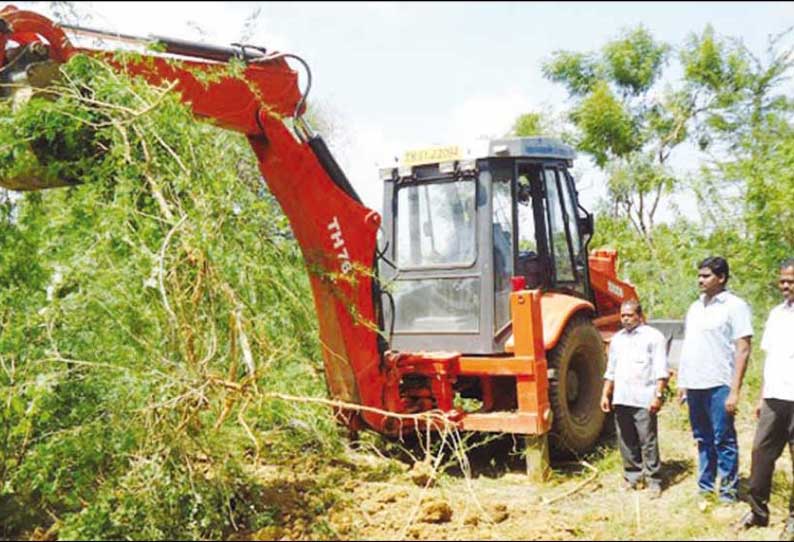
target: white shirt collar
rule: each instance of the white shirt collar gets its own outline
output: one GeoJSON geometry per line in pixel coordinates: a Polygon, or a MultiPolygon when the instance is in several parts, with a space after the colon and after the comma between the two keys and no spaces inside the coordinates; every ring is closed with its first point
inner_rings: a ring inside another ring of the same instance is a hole
{"type": "MultiPolygon", "coordinates": [[[[726,301],[728,294],[727,288],[717,294],[712,297],[709,304],[716,302],[722,303],[726,301]]],[[[700,294],[700,300],[705,307],[706,303],[706,294],[700,294]]]]}
{"type": "Polygon", "coordinates": [[[629,335],[633,335],[641,332],[642,328],[646,325],[643,323],[641,323],[631,331],[625,328],[621,328],[625,335],[626,334],[629,335]]]}

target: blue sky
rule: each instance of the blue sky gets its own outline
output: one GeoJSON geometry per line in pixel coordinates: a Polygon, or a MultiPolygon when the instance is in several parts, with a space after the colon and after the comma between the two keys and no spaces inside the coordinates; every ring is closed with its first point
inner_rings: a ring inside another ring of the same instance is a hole
{"type": "MultiPolygon", "coordinates": [[[[691,32],[700,32],[710,23],[718,34],[740,38],[754,51],[762,55],[768,35],[779,33],[794,22],[794,2],[669,2],[647,3],[606,2],[594,3],[451,2],[431,3],[326,2],[316,3],[270,2],[81,2],[77,8],[91,19],[85,24],[129,34],[157,34],[225,44],[240,40],[246,20],[259,10],[249,43],[302,55],[312,68],[313,86],[310,98],[335,125],[329,136],[334,153],[369,207],[381,209],[377,167],[409,148],[456,143],[465,145],[479,138],[504,136],[518,114],[543,108],[559,113],[566,105],[564,89],[543,79],[540,66],[555,50],[594,51],[616,37],[622,29],[642,24],[657,38],[678,47],[691,32]]],[[[603,192],[603,178],[584,156],[577,164],[584,202],[592,204],[603,192]]],[[[17,2],[17,6],[50,14],[50,2],[17,2]]],[[[677,162],[683,170],[696,165],[683,151],[677,162]]]]}

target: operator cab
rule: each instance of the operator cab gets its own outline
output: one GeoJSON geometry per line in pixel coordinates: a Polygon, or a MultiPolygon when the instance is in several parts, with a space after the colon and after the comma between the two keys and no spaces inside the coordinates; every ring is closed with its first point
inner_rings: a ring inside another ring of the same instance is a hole
{"type": "Polygon", "coordinates": [[[455,146],[406,153],[400,166],[380,169],[384,187],[384,230],[387,261],[381,260],[379,272],[385,288],[392,293],[394,304],[384,303],[385,328],[391,335],[391,348],[399,351],[452,350],[468,354],[501,354],[511,333],[509,301],[513,277],[523,277],[527,288],[562,292],[592,301],[587,264],[587,245],[593,232],[593,216],[580,206],[574,181],[569,172],[575,154],[572,148],[557,140],[541,137],[492,140],[484,157],[464,158],[455,146]]]}

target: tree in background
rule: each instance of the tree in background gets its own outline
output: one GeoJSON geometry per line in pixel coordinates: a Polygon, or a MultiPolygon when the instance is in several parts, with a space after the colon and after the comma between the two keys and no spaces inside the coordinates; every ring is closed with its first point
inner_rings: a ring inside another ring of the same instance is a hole
{"type": "Polygon", "coordinates": [[[564,84],[575,104],[569,112],[569,118],[576,130],[572,140],[575,146],[593,157],[597,165],[608,174],[608,192],[613,216],[627,219],[648,245],[653,246],[654,221],[663,195],[675,189],[677,182],[667,166],[667,161],[674,148],[686,139],[688,115],[677,94],[671,91],[660,93],[654,90],[671,51],[669,44],[656,41],[646,28],[641,26],[624,32],[619,38],[608,43],[599,51],[586,53],[562,51],[554,52],[551,59],[543,65],[543,73],[549,80],[564,84]]]}
{"type": "Polygon", "coordinates": [[[712,27],[690,35],[672,58],[673,47],[655,40],[646,29],[638,26],[594,52],[557,51],[543,67],[546,78],[564,84],[573,103],[567,115],[575,131],[570,141],[580,150],[590,154],[607,175],[608,195],[596,211],[600,219],[593,245],[618,248],[624,263],[623,271],[638,286],[649,306],[668,316],[681,316],[696,287],[691,279],[693,262],[708,254],[723,253],[742,273],[732,282],[760,307],[770,304],[776,293],[768,275],[780,259],[794,252],[791,203],[794,199],[794,125],[792,121],[792,101],[785,89],[794,61],[792,50],[781,46],[789,31],[770,38],[765,58],[756,57],[739,39],[717,37],[712,27]],[[655,218],[665,194],[684,188],[693,188],[699,203],[699,216],[676,218],[675,222],[658,224],[655,218]],[[668,164],[672,151],[689,142],[700,152],[698,178],[688,179],[673,174],[668,164]],[[664,66],[677,57],[683,70],[680,78],[658,89],[664,66]]]}
{"type": "Polygon", "coordinates": [[[710,150],[717,146],[717,151],[737,152],[752,144],[753,139],[768,131],[778,129],[780,117],[792,112],[792,101],[780,87],[788,79],[790,70],[794,65],[793,48],[780,51],[782,41],[791,35],[790,30],[769,38],[765,60],[752,53],[742,41],[734,38],[719,38],[710,25],[701,34],[690,34],[680,53],[680,59],[684,72],[685,92],[690,115],[699,117],[695,127],[699,145],[702,150],[710,150]]]}
{"type": "MultiPolygon", "coordinates": [[[[702,208],[717,229],[738,229],[743,243],[753,249],[737,251],[747,268],[760,278],[794,250],[791,203],[794,199],[794,172],[792,158],[794,149],[793,100],[789,97],[791,90],[784,88],[794,66],[794,47],[782,48],[784,40],[791,37],[791,30],[769,37],[765,58],[754,55],[741,40],[717,37],[710,26],[701,35],[690,35],[680,55],[694,120],[693,126],[700,147],[708,156],[701,169],[701,176],[692,183],[702,208]]],[[[762,280],[766,293],[771,291],[762,280]]]]}

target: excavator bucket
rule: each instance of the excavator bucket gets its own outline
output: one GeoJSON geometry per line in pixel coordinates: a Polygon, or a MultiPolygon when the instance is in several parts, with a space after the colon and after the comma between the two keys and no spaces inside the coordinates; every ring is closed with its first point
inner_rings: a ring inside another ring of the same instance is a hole
{"type": "MultiPolygon", "coordinates": [[[[2,52],[6,59],[6,64],[0,72],[0,97],[10,101],[11,111],[17,111],[32,99],[55,99],[57,95],[47,90],[60,76],[60,63],[51,59],[49,49],[41,43],[34,42],[20,47],[13,47],[2,52]]],[[[56,176],[47,169],[48,154],[52,151],[47,143],[34,141],[29,144],[27,151],[19,158],[18,163],[26,165],[19,172],[0,178],[0,187],[17,191],[32,191],[80,184],[79,179],[67,179],[56,176]]]]}
{"type": "Polygon", "coordinates": [[[31,143],[28,147],[27,155],[23,159],[26,165],[18,172],[11,175],[0,176],[0,187],[15,191],[24,192],[79,185],[83,183],[77,178],[64,178],[53,173],[45,166],[49,159],[46,152],[38,151],[36,143],[31,143]]]}
{"type": "Polygon", "coordinates": [[[35,144],[31,144],[28,151],[29,155],[25,157],[26,167],[21,171],[12,175],[0,177],[0,187],[15,191],[34,191],[53,188],[73,186],[82,184],[80,180],[76,178],[65,178],[57,176],[50,172],[46,166],[47,155],[38,151],[35,144]]]}

